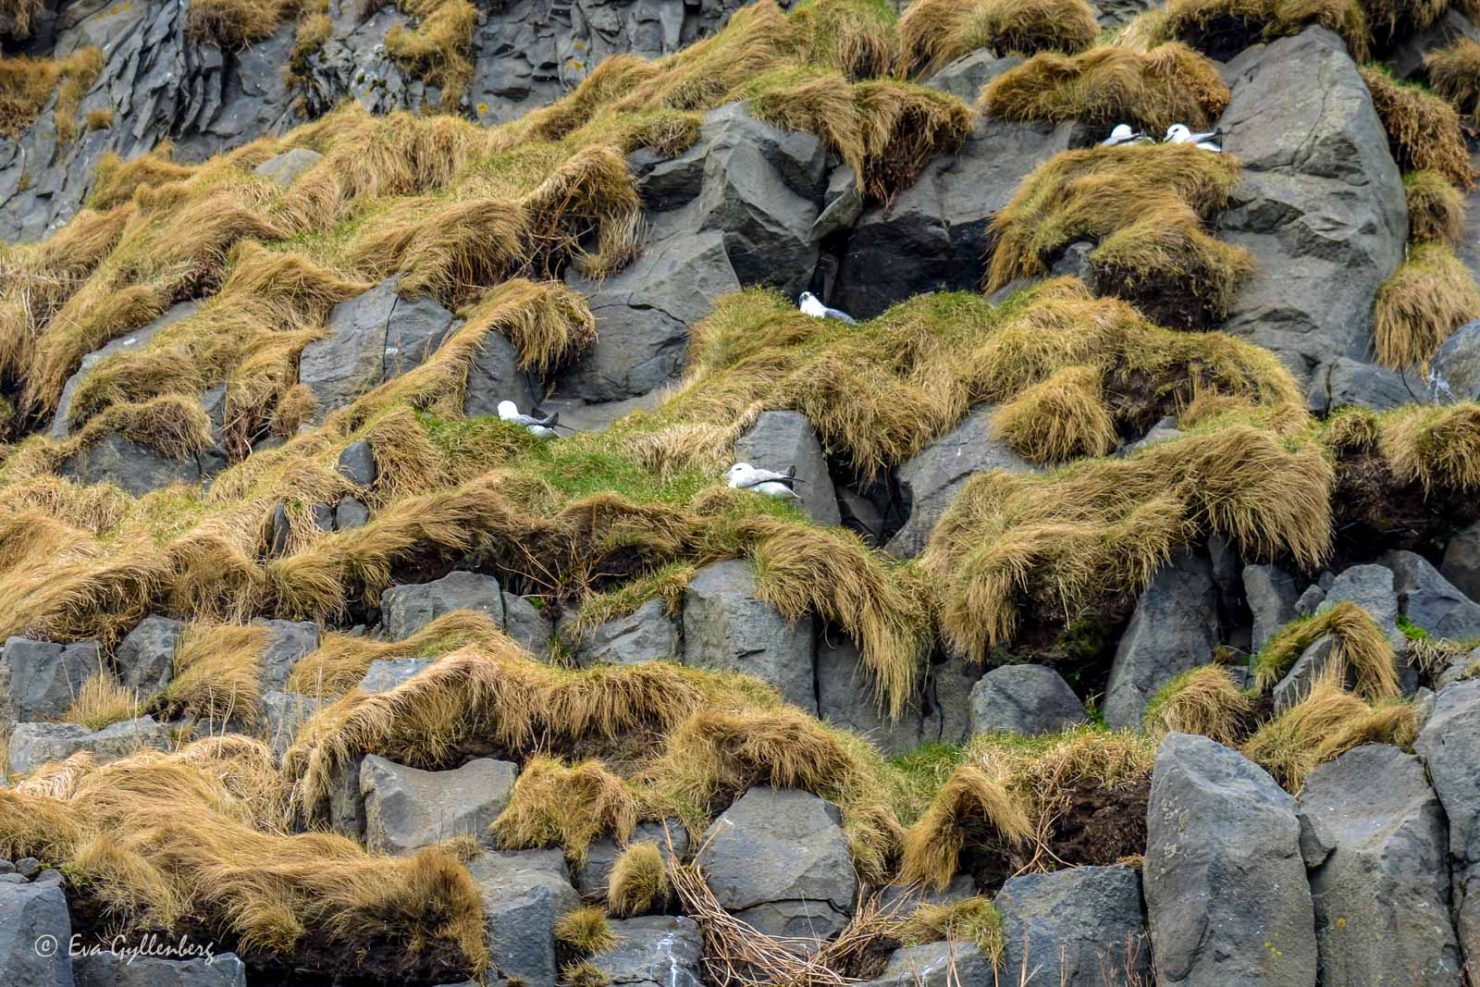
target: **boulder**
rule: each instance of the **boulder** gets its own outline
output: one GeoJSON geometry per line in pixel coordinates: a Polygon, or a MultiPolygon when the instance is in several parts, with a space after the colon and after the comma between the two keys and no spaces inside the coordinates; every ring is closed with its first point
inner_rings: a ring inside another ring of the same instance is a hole
{"type": "Polygon", "coordinates": [[[9,987],[73,987],[74,977],[69,946],[71,939],[71,921],[62,888],[55,884],[0,884],[0,982],[9,987]]]}
{"type": "Polygon", "coordinates": [[[505,592],[502,595],[505,633],[512,639],[536,657],[547,660],[551,657],[551,647],[555,632],[551,622],[542,609],[528,599],[505,592]]]}
{"type": "Polygon", "coordinates": [[[997,56],[991,48],[979,48],[955,59],[923,83],[928,87],[954,95],[970,105],[975,103],[987,83],[1025,61],[1023,55],[1015,54],[997,56]]]}
{"type": "Polygon", "coordinates": [[[513,763],[478,757],[453,770],[430,771],[404,766],[375,755],[366,755],[360,767],[360,788],[365,808],[367,846],[372,852],[405,855],[427,845],[461,835],[469,835],[482,842],[488,842],[490,824],[508,805],[518,770],[513,763]]]}
{"type": "Polygon", "coordinates": [[[136,497],[178,483],[192,485],[211,475],[225,465],[224,459],[211,452],[174,458],[143,444],[130,440],[115,432],[108,432],[68,456],[59,467],[59,474],[82,485],[109,483],[136,497]]]}
{"type": "Polygon", "coordinates": [[[1378,287],[1402,261],[1407,237],[1406,202],[1400,176],[1370,94],[1339,36],[1322,27],[1309,27],[1297,35],[1246,51],[1227,66],[1232,98],[1217,125],[1226,135],[1224,149],[1242,162],[1242,178],[1218,224],[1220,238],[1253,252],[1258,268],[1234,300],[1223,330],[1275,351],[1296,373],[1307,376],[1316,365],[1340,357],[1364,358],[1372,343],[1373,303],[1378,287]]]}
{"type": "Polygon", "coordinates": [[[1307,779],[1300,796],[1301,845],[1310,874],[1323,983],[1327,987],[1393,983],[1461,985],[1460,952],[1450,920],[1447,820],[1419,759],[1388,745],[1365,745],[1317,768],[1307,779]]]}
{"type": "Polygon", "coordinates": [[[1330,633],[1319,637],[1305,648],[1286,674],[1273,688],[1272,695],[1275,712],[1283,712],[1306,698],[1315,682],[1321,679],[1332,667],[1332,660],[1336,653],[1336,640],[1330,633]]]}
{"type": "Polygon", "coordinates": [[[817,710],[813,657],[814,639],[811,616],[793,622],[786,619],[773,605],[757,598],[754,572],[749,561],[733,560],[709,564],[695,573],[685,591],[683,621],[683,663],[693,667],[750,674],[776,687],[784,699],[809,711],[817,710]]]}
{"type": "Polygon", "coordinates": [[[829,939],[847,924],[859,886],[852,858],[836,807],[805,791],[760,787],[748,790],[713,823],[703,839],[698,860],[718,904],[766,935],[822,941],[829,939]]]}
{"type": "Polygon", "coordinates": [[[153,615],[144,618],[123,638],[115,652],[114,659],[123,685],[147,698],[163,690],[172,678],[174,655],[185,625],[179,620],[153,615]]]}
{"type": "Polygon", "coordinates": [[[1106,983],[1148,983],[1150,979],[1150,952],[1142,906],[1140,873],[1124,865],[1072,867],[1051,873],[1029,874],[1009,879],[993,901],[1002,921],[1003,970],[1031,970],[1043,983],[1075,987],[1094,987],[1106,983]]]}
{"type": "Polygon", "coordinates": [[[1146,706],[1157,691],[1181,673],[1210,661],[1219,636],[1217,594],[1209,562],[1199,556],[1183,551],[1160,570],[1142,594],[1116,649],[1103,706],[1106,723],[1116,729],[1138,728],[1146,706]]]}
{"type": "Polygon", "coordinates": [[[1317,584],[1312,584],[1305,589],[1297,599],[1295,607],[1297,614],[1301,616],[1308,616],[1315,613],[1320,605],[1325,600],[1326,592],[1324,588],[1317,584]]]}
{"type": "Polygon", "coordinates": [[[592,963],[613,987],[636,985],[640,987],[701,987],[703,938],[697,923],[685,916],[646,916],[607,922],[616,944],[594,957],[592,963]]]}
{"type": "Polygon", "coordinates": [[[174,304],[162,314],[144,326],[111,340],[99,349],[83,357],[77,369],[66,381],[48,433],[51,438],[59,440],[67,438],[73,426],[72,416],[75,393],[87,374],[101,362],[116,355],[141,351],[165,327],[195,314],[198,308],[198,302],[187,301],[174,304]]]}
{"type": "Polygon", "coordinates": [[[453,315],[430,298],[406,299],[398,295],[398,278],[391,277],[366,292],[335,306],[328,319],[329,336],[305,345],[299,360],[299,382],[310,389],[322,415],[347,405],[385,380],[391,379],[422,363],[441,343],[452,327],[453,315]]]}
{"type": "Polygon", "coordinates": [[[1313,987],[1318,972],[1313,905],[1299,846],[1300,828],[1293,799],[1266,772],[1237,753],[1205,737],[1171,733],[1163,740],[1155,760],[1148,809],[1148,835],[1143,876],[1156,979],[1162,985],[1268,984],[1313,987]]]}
{"type": "Polygon", "coordinates": [[[763,411],[750,429],[735,442],[734,461],[782,472],[795,467],[797,479],[796,489],[803,508],[813,522],[823,525],[839,525],[841,517],[823,450],[809,421],[797,411],[763,411]]]}
{"type": "Polygon", "coordinates": [[[485,614],[498,626],[503,626],[503,605],[501,591],[497,580],[489,575],[463,571],[454,571],[446,576],[426,583],[398,585],[386,590],[381,599],[382,618],[387,638],[393,640],[403,640],[421,630],[438,617],[456,610],[465,609],[485,614]]]}
{"type": "Polygon", "coordinates": [[[973,474],[994,469],[1028,472],[1035,468],[993,436],[991,424],[995,406],[981,405],[975,408],[951,431],[935,439],[896,472],[901,492],[908,504],[909,519],[885,546],[885,551],[899,558],[911,558],[922,551],[942,513],[973,474]]]}
{"type": "Polygon", "coordinates": [[[519,367],[520,355],[511,340],[501,332],[491,330],[485,334],[468,365],[463,410],[466,417],[497,416],[499,403],[506,400],[513,401],[522,410],[527,411],[537,404],[537,396],[531,385],[532,375],[519,367]]]}
{"type": "Polygon", "coordinates": [[[653,599],[645,602],[633,613],[607,621],[581,634],[574,631],[574,620],[562,621],[560,629],[561,637],[579,665],[588,667],[599,664],[627,665],[663,659],[676,659],[680,654],[678,624],[668,614],[664,600],[653,599]]]}
{"type": "Polygon", "coordinates": [[[264,739],[279,757],[288,749],[301,726],[328,703],[324,699],[300,693],[273,690],[263,694],[258,702],[263,727],[264,739]]]}
{"type": "Polygon", "coordinates": [[[1242,574],[1244,594],[1253,617],[1253,626],[1251,636],[1251,650],[1258,652],[1274,633],[1297,616],[1296,603],[1299,596],[1293,577],[1277,566],[1268,564],[1252,564],[1244,567],[1242,574]]]}
{"type": "Polygon", "coordinates": [[[0,730],[24,721],[59,719],[69,708],[75,695],[87,679],[97,674],[102,666],[97,643],[92,641],[62,644],[10,636],[0,648],[0,730]]]}
{"type": "Polygon", "coordinates": [[[361,487],[370,487],[378,477],[378,470],[373,448],[367,440],[359,440],[347,445],[341,452],[337,462],[337,470],[344,478],[361,487]]]}
{"type": "Polygon", "coordinates": [[[389,691],[408,681],[433,664],[433,659],[404,659],[378,659],[372,662],[358,686],[360,690],[371,694],[389,691]]]}
{"type": "Polygon", "coordinates": [[[259,660],[261,689],[265,691],[283,690],[289,674],[296,663],[302,658],[318,648],[320,633],[315,623],[272,619],[258,618],[251,623],[270,629],[271,637],[259,660]]]}
{"type": "Polygon", "coordinates": [[[592,841],[575,877],[575,886],[583,896],[605,899],[612,869],[626,847],[638,843],[648,842],[656,845],[665,861],[675,852],[681,859],[687,852],[689,844],[687,831],[677,818],[661,822],[646,821],[638,823],[625,847],[609,836],[598,837],[592,841]]]}
{"type": "Polygon", "coordinates": [[[823,195],[822,209],[813,225],[811,239],[820,243],[827,237],[851,230],[865,207],[863,192],[857,176],[852,167],[846,164],[840,164],[831,171],[823,195]]]}
{"type": "Polygon", "coordinates": [[[268,179],[283,188],[290,186],[296,179],[310,170],[323,159],[325,155],[305,147],[293,147],[268,159],[254,169],[254,173],[268,179]]]}
{"type": "Polygon", "coordinates": [[[1057,672],[1044,665],[1020,664],[999,667],[986,673],[971,689],[972,733],[1008,732],[1029,735],[1056,732],[1088,722],[1088,717],[1082,704],[1071,688],[1057,672]]]}
{"type": "Polygon", "coordinates": [[[86,953],[74,961],[75,984],[79,987],[247,987],[246,966],[235,953],[214,954],[208,958],[174,959],[149,956],[134,956],[111,952],[86,953]]]}
{"type": "Polygon", "coordinates": [[[980,662],[954,654],[933,664],[927,674],[925,689],[930,714],[927,718],[925,740],[958,745],[966,743],[972,735],[972,714],[971,693],[977,680],[982,677],[983,670],[980,662]],[[937,732],[931,736],[931,728],[936,726],[937,732]]]}
{"type": "Polygon", "coordinates": [[[983,956],[975,944],[961,940],[949,940],[896,949],[892,954],[877,979],[865,982],[865,987],[981,987],[998,983],[991,960],[983,956]]]}
{"type": "Polygon", "coordinates": [[[47,762],[60,761],[79,751],[91,751],[99,764],[112,761],[143,749],[166,750],[170,744],[169,727],[146,715],[136,719],[114,723],[95,731],[76,723],[24,722],[16,724],[11,733],[8,748],[7,771],[12,774],[28,774],[47,762]]]}
{"type": "Polygon", "coordinates": [[[1473,601],[1480,602],[1480,520],[1450,538],[1439,571],[1441,575],[1473,601]]]}
{"type": "Polygon", "coordinates": [[[872,318],[900,300],[934,290],[980,291],[990,244],[989,226],[1026,176],[1040,163],[1070,147],[1075,124],[1020,123],[979,116],[972,134],[955,154],[944,156],[929,164],[912,187],[900,191],[891,203],[867,207],[859,219],[841,257],[831,304],[859,318],[872,318]]]}
{"type": "Polygon", "coordinates": [[[1423,557],[1409,551],[1389,551],[1382,556],[1382,563],[1392,570],[1399,610],[1412,623],[1437,638],[1462,641],[1480,637],[1480,605],[1448,581],[1423,557]]]}
{"type": "Polygon", "coordinates": [[[1480,772],[1475,771],[1480,762],[1480,679],[1451,683],[1437,692],[1432,713],[1415,742],[1415,751],[1423,761],[1448,821],[1448,844],[1452,872],[1453,912],[1455,926],[1466,967],[1480,961],[1480,772]]]}
{"type": "Polygon", "coordinates": [[[529,987],[554,987],[558,973],[553,926],[567,912],[579,906],[579,897],[568,879],[563,855],[557,850],[512,851],[486,851],[468,863],[468,870],[478,887],[483,902],[487,941],[491,954],[492,971],[506,979],[518,978],[529,987]]]}
{"type": "Polygon", "coordinates": [[[341,499],[334,509],[333,529],[340,531],[347,531],[363,527],[368,523],[370,515],[368,507],[361,501],[353,497],[347,497],[341,499]]]}
{"type": "MultiPolygon", "coordinates": [[[[1431,358],[1429,370],[1429,398],[1436,403],[1451,403],[1480,400],[1480,319],[1466,324],[1448,337],[1431,358]]],[[[1474,243],[1474,236],[1466,236],[1467,243],[1474,243]]],[[[1478,262],[1471,265],[1472,272],[1480,267],[1478,262]]]]}
{"type": "Polygon", "coordinates": [[[1324,599],[1316,608],[1315,613],[1324,613],[1340,602],[1352,602],[1366,610],[1380,628],[1384,629],[1396,649],[1402,647],[1404,639],[1401,631],[1397,629],[1398,603],[1393,571],[1382,565],[1367,564],[1350,567],[1338,574],[1326,590],[1324,599]]]}
{"type": "Polygon", "coordinates": [[[874,677],[863,664],[860,652],[855,642],[839,631],[829,631],[818,639],[815,659],[819,717],[827,722],[866,737],[888,755],[909,753],[925,741],[938,739],[939,716],[926,716],[921,695],[913,697],[899,718],[893,719],[881,708],[874,677]]]}
{"type": "Polygon", "coordinates": [[[1308,406],[1312,413],[1324,416],[1346,407],[1361,407],[1376,411],[1386,411],[1406,404],[1426,402],[1426,386],[1421,379],[1410,379],[1408,374],[1340,355],[1323,363],[1313,370],[1307,393],[1308,406]]]}

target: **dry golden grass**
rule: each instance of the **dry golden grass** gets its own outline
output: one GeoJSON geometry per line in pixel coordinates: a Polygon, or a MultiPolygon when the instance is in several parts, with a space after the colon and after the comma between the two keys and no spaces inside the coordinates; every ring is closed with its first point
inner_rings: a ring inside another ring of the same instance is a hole
{"type": "Polygon", "coordinates": [[[1371,39],[1368,20],[1361,4],[1352,0],[1170,0],[1154,24],[1157,39],[1177,39],[1197,48],[1225,56],[1251,43],[1293,35],[1313,24],[1328,28],[1342,37],[1353,57],[1359,60],[1366,59],[1371,39]]]}
{"type": "Polygon", "coordinates": [[[57,93],[54,116],[57,139],[64,143],[76,136],[76,114],[80,101],[96,79],[103,65],[103,52],[97,47],[81,48],[65,59],[54,59],[8,56],[0,61],[0,137],[18,139],[34,122],[53,92],[57,93]]]}
{"type": "Polygon", "coordinates": [[[1216,665],[1205,665],[1180,674],[1156,693],[1148,704],[1143,719],[1146,731],[1153,736],[1159,737],[1171,732],[1199,734],[1225,744],[1235,743],[1252,705],[1250,698],[1236,684],[1229,669],[1216,665]]]}
{"type": "Polygon", "coordinates": [[[22,40],[30,36],[32,19],[43,7],[43,0],[0,0],[0,14],[9,23],[9,35],[16,40],[22,40]]]}
{"type": "Polygon", "coordinates": [[[1004,948],[1001,917],[990,900],[984,897],[973,897],[945,903],[921,903],[900,925],[896,934],[900,941],[908,945],[939,941],[973,943],[995,968],[1000,966],[1004,948]]]}
{"type": "Polygon", "coordinates": [[[1480,123],[1480,43],[1470,38],[1459,38],[1450,46],[1429,53],[1425,58],[1424,65],[1430,82],[1436,92],[1451,103],[1459,113],[1474,123],[1480,123]]]}
{"type": "Polygon", "coordinates": [[[1409,217],[1409,237],[1412,244],[1438,243],[1457,248],[1463,240],[1465,216],[1465,195],[1440,174],[1432,171],[1413,171],[1404,175],[1404,188],[1409,217]]]}
{"type": "Polygon", "coordinates": [[[913,76],[930,76],[954,59],[979,48],[990,47],[1001,56],[1012,52],[1031,54],[1040,51],[1077,52],[1089,47],[1100,33],[1093,9],[1082,0],[1029,0],[1015,3],[1008,0],[919,0],[908,7],[899,21],[903,68],[913,76]]]}
{"type": "Polygon", "coordinates": [[[1365,610],[1350,601],[1342,601],[1323,613],[1297,620],[1280,629],[1263,647],[1253,662],[1255,686],[1262,691],[1269,690],[1282,679],[1306,648],[1323,636],[1330,634],[1336,644],[1328,665],[1337,681],[1344,681],[1348,669],[1354,679],[1357,693],[1373,702],[1394,699],[1399,695],[1395,652],[1385,633],[1365,610]]]}
{"type": "Polygon", "coordinates": [[[607,907],[614,916],[627,917],[647,913],[666,899],[670,893],[666,865],[659,847],[655,842],[634,842],[625,847],[614,862],[610,875],[607,892],[607,907]]]}
{"type": "Polygon", "coordinates": [[[1401,83],[1380,67],[1366,66],[1361,69],[1361,74],[1372,95],[1375,107],[1389,136],[1389,144],[1395,160],[1403,171],[1431,171],[1441,175],[1457,188],[1468,189],[1475,187],[1475,178],[1456,110],[1448,102],[1417,86],[1401,83]]]}
{"type": "Polygon", "coordinates": [[[1480,316],[1480,290],[1469,270],[1449,246],[1441,243],[1424,243],[1413,247],[1404,263],[1380,287],[1374,304],[1375,344],[1379,362],[1396,369],[1425,368],[1431,356],[1453,332],[1466,323],[1480,316]]]}
{"type": "Polygon", "coordinates": [[[1418,483],[1428,492],[1480,490],[1480,406],[1470,403],[1444,407],[1406,406],[1377,416],[1374,425],[1378,450],[1399,482],[1418,483]]]}
{"type": "Polygon", "coordinates": [[[1159,136],[1175,122],[1203,130],[1218,118],[1231,96],[1210,59],[1175,41],[1141,52],[1102,45],[1072,56],[1051,52],[1038,53],[1022,65],[996,76],[983,88],[978,105],[991,116],[1014,120],[1078,120],[1099,127],[1125,122],[1159,136]]]}
{"type": "Polygon", "coordinates": [[[188,37],[195,42],[213,45],[226,50],[243,48],[272,34],[280,23],[297,10],[299,0],[191,0],[187,10],[186,28],[188,37]]]}
{"type": "Polygon", "coordinates": [[[639,798],[622,779],[594,760],[570,766],[551,758],[537,757],[526,763],[517,780],[508,806],[491,827],[503,846],[513,849],[561,846],[574,863],[582,863],[591,842],[600,835],[611,834],[624,844],[630,837],[642,812],[639,798]]]}
{"type": "Polygon", "coordinates": [[[1184,324],[1205,325],[1225,315],[1239,286],[1253,270],[1253,258],[1244,250],[1220,242],[1204,230],[1204,224],[1224,208],[1240,170],[1230,156],[1209,154],[1190,145],[1155,145],[1142,147],[1093,148],[1062,153],[1044,163],[1026,178],[992,223],[994,238],[985,290],[991,293],[1019,277],[1044,275],[1053,253],[1079,239],[1098,243],[1090,257],[1103,288],[1170,318],[1185,306],[1184,324]]]}
{"type": "Polygon", "coordinates": [[[260,694],[260,658],[273,637],[268,627],[256,625],[241,626],[192,624],[187,626],[179,641],[174,660],[174,674],[164,693],[165,702],[186,716],[224,722],[232,719],[250,724],[255,722],[260,694]]]}
{"type": "Polygon", "coordinates": [[[957,874],[962,851],[970,844],[1001,842],[1010,845],[1026,842],[1033,832],[1025,805],[1009,790],[1005,775],[993,776],[975,764],[966,764],[957,769],[920,819],[905,832],[900,869],[901,880],[916,882],[943,890],[957,874]]]}
{"type": "Polygon", "coordinates": [[[560,918],[554,929],[556,941],[579,954],[588,955],[605,951],[617,945],[617,938],[608,925],[605,912],[600,906],[585,906],[571,910],[560,918]]]}
{"type": "Polygon", "coordinates": [[[1129,458],[1085,461],[1042,476],[995,471],[973,477],[942,516],[922,557],[921,566],[938,588],[941,632],[954,648],[975,657],[1010,641],[1018,625],[1020,609],[1032,604],[1040,621],[1059,619],[1069,622],[1118,594],[1139,592],[1171,555],[1199,532],[1218,531],[1250,558],[1288,552],[1307,566],[1317,564],[1328,550],[1332,533],[1330,497],[1334,474],[1321,446],[1303,437],[1287,442],[1255,426],[1235,421],[1142,449],[1129,458]]]}
{"type": "Polygon", "coordinates": [[[131,200],[138,189],[155,187],[190,178],[194,170],[188,166],[173,164],[173,145],[166,141],[147,154],[140,155],[125,162],[114,153],[105,153],[99,161],[92,190],[87,204],[94,210],[109,210],[131,200]]]}
{"type": "Polygon", "coordinates": [[[63,719],[82,724],[92,730],[98,730],[113,723],[134,719],[141,715],[141,708],[149,697],[141,697],[126,688],[109,672],[101,671],[83,682],[63,719]]]}
{"type": "Polygon", "coordinates": [[[287,835],[264,794],[278,785],[268,749],[239,737],[201,741],[174,754],[143,753],[83,773],[54,795],[0,791],[0,843],[15,855],[35,854],[62,864],[74,893],[87,896],[102,908],[105,919],[118,929],[169,928],[187,915],[217,935],[229,935],[242,950],[291,959],[309,932],[347,954],[378,947],[404,951],[413,970],[418,957],[450,949],[464,972],[477,972],[487,963],[477,888],[456,860],[433,848],[407,858],[376,858],[346,839],[322,833],[287,835]]]}
{"type": "Polygon", "coordinates": [[[1343,690],[1339,679],[1327,677],[1314,683],[1310,693],[1304,700],[1262,726],[1240,748],[1245,755],[1268,770],[1280,783],[1293,792],[1298,792],[1309,773],[1322,763],[1364,743],[1387,743],[1405,746],[1412,744],[1417,732],[1414,710],[1410,705],[1392,701],[1372,705],[1343,690]]]}
{"type": "Polygon", "coordinates": [[[1102,456],[1113,450],[1119,441],[1114,419],[1104,397],[1100,371],[1090,364],[1061,369],[1048,378],[1027,388],[1010,402],[1000,407],[993,419],[993,430],[996,436],[1025,458],[1038,463],[1056,463],[1083,456],[1102,456]]]}
{"type": "Polygon", "coordinates": [[[319,647],[296,663],[286,682],[287,690],[313,696],[341,696],[357,685],[375,660],[399,657],[431,658],[458,649],[470,643],[492,644],[503,640],[502,631],[487,614],[459,609],[437,617],[410,637],[397,641],[382,641],[363,636],[329,632],[322,636],[319,647]]]}
{"type": "Polygon", "coordinates": [[[440,106],[447,111],[455,110],[472,78],[472,43],[478,10],[467,0],[401,0],[400,7],[415,19],[415,29],[408,30],[398,25],[387,32],[384,43],[387,53],[424,82],[440,89],[440,106]]]}

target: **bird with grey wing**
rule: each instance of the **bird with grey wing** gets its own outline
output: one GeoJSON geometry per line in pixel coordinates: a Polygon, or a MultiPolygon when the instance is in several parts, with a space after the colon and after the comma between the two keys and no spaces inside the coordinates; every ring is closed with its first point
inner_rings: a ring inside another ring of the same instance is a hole
{"type": "Polygon", "coordinates": [[[1153,139],[1141,131],[1136,130],[1126,123],[1120,123],[1113,128],[1109,136],[1100,142],[1101,147],[1136,146],[1156,143],[1153,139]]]}
{"type": "Polygon", "coordinates": [[[785,473],[757,467],[741,462],[730,467],[726,474],[729,488],[751,491],[774,497],[800,499],[794,488],[796,483],[800,482],[796,476],[796,467],[791,465],[785,473]]]}
{"type": "Polygon", "coordinates": [[[843,311],[825,306],[821,301],[809,292],[803,292],[799,297],[799,310],[804,314],[818,319],[829,318],[849,324],[856,324],[856,320],[843,311]]]}
{"type": "Polygon", "coordinates": [[[1166,133],[1163,143],[1192,144],[1201,149],[1212,152],[1222,153],[1222,148],[1220,140],[1224,135],[1221,130],[1198,133],[1192,131],[1184,124],[1177,123],[1171,126],[1166,133]]]}
{"type": "Polygon", "coordinates": [[[505,400],[499,402],[497,408],[499,419],[523,427],[538,439],[551,439],[557,436],[556,429],[559,425],[557,412],[544,417],[540,417],[520,413],[517,405],[513,401],[505,400]]]}

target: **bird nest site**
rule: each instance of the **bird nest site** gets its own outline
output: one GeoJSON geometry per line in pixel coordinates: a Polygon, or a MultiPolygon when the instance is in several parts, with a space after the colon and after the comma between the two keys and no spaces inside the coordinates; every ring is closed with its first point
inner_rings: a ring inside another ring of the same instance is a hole
{"type": "MultiPolygon", "coordinates": [[[[1174,981],[1159,827],[1179,744],[1203,737],[1290,816],[1359,748],[1385,744],[1412,759],[1480,658],[1480,300],[1470,206],[1480,97],[1480,34],[1467,7],[1355,1],[1169,0],[1132,16],[1080,0],[761,1],[709,11],[561,27],[560,69],[505,79],[500,29],[528,13],[465,0],[351,4],[189,0],[175,27],[184,73],[213,58],[232,79],[273,56],[272,121],[206,148],[180,120],[155,141],[112,93],[145,86],[122,46],[157,43],[62,3],[0,0],[0,225],[21,195],[45,226],[0,244],[0,786],[1,929],[11,895],[57,893],[67,930],[92,943],[151,934],[232,954],[240,985],[507,984],[578,987],[657,980],[728,987],[906,986],[913,976],[1028,983],[1033,966],[1071,983],[1174,981]],[[1134,882],[1134,929],[1103,926],[1093,948],[1134,939],[1105,982],[1079,967],[1024,899],[1065,873],[1134,882]],[[6,169],[40,140],[53,154],[40,199],[6,169]]],[[[102,959],[65,957],[65,983],[121,982],[102,959]]],[[[38,976],[0,942],[0,981],[38,976]]]]}

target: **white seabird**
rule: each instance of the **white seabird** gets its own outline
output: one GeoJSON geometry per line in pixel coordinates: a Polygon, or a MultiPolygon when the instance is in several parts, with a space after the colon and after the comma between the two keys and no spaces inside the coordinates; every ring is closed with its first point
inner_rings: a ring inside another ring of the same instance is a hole
{"type": "Polygon", "coordinates": [[[516,404],[512,401],[504,400],[497,405],[498,414],[501,420],[524,427],[533,435],[542,439],[556,438],[555,428],[558,423],[558,412],[544,418],[540,418],[520,413],[516,404]]]}
{"type": "Polygon", "coordinates": [[[802,313],[815,318],[830,318],[850,324],[856,324],[856,320],[843,311],[824,306],[821,301],[809,292],[803,292],[799,297],[799,308],[802,313]]]}
{"type": "Polygon", "coordinates": [[[1133,145],[1151,142],[1147,135],[1132,128],[1129,124],[1122,123],[1115,126],[1108,137],[1100,142],[1100,146],[1109,147],[1133,145]]]}
{"type": "Polygon", "coordinates": [[[734,464],[727,472],[727,484],[730,488],[754,491],[773,497],[799,498],[793,487],[798,481],[795,475],[795,466],[790,467],[785,473],[759,468],[743,462],[734,464]]]}
{"type": "Polygon", "coordinates": [[[1173,124],[1168,130],[1164,139],[1165,143],[1193,144],[1201,149],[1213,152],[1222,153],[1222,148],[1217,139],[1222,136],[1222,132],[1217,130],[1209,132],[1193,133],[1185,124],[1173,124]]]}

